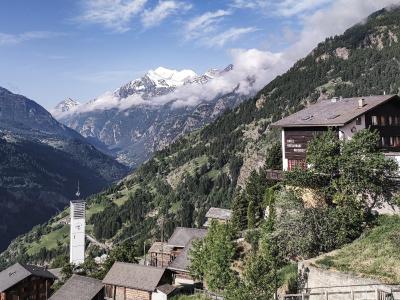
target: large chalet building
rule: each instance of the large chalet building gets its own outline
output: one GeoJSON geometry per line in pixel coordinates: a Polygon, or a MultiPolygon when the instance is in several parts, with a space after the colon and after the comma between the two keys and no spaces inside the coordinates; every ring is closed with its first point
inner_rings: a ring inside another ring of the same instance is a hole
{"type": "Polygon", "coordinates": [[[327,100],[322,100],[308,107],[278,121],[272,124],[271,127],[282,128],[282,146],[283,168],[284,171],[290,170],[296,167],[306,168],[306,152],[308,143],[317,135],[329,129],[335,131],[340,139],[351,139],[355,133],[365,128],[376,129],[380,135],[380,147],[384,153],[400,162],[400,97],[397,95],[382,95],[378,96],[347,98],[334,98],[327,100]]]}

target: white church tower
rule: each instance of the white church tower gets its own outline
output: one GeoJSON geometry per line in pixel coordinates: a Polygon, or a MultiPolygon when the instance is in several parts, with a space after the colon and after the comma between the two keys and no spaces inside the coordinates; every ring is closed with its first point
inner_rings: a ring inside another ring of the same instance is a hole
{"type": "Polygon", "coordinates": [[[85,201],[80,199],[79,182],[78,184],[78,190],[76,194],[77,200],[70,201],[70,263],[77,265],[84,263],[85,255],[85,201]]]}

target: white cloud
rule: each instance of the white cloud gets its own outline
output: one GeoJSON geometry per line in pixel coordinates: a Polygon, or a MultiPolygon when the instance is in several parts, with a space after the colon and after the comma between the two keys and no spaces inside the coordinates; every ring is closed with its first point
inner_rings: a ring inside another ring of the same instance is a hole
{"type": "Polygon", "coordinates": [[[374,0],[336,0],[326,8],[320,9],[309,15],[303,16],[303,27],[301,32],[298,36],[298,40],[286,51],[286,55],[291,58],[292,61],[300,58],[308,54],[320,42],[328,37],[343,33],[347,29],[352,26],[363,21],[367,16],[376,11],[385,7],[395,4],[400,4],[400,0],[382,0],[378,1],[374,0]]]}
{"type": "Polygon", "coordinates": [[[44,39],[48,39],[60,36],[63,34],[59,33],[46,31],[31,31],[18,34],[16,34],[0,33],[0,46],[3,45],[13,45],[32,40],[44,39]]]}
{"type": "Polygon", "coordinates": [[[233,14],[231,11],[221,9],[213,12],[207,12],[190,20],[186,25],[184,30],[186,39],[193,39],[202,36],[215,30],[215,26],[226,16],[233,14]]]}
{"type": "Polygon", "coordinates": [[[258,91],[275,78],[286,71],[299,59],[305,56],[322,41],[327,37],[342,33],[351,26],[363,21],[368,15],[377,10],[392,4],[400,3],[400,0],[382,0],[378,3],[374,0],[337,0],[328,7],[321,8],[303,17],[303,27],[297,40],[284,51],[276,53],[254,49],[239,49],[231,50],[234,67],[235,68],[224,76],[215,79],[203,86],[184,86],[178,89],[171,95],[160,97],[163,102],[173,101],[174,106],[196,105],[201,101],[208,101],[214,99],[215,96],[230,92],[239,84],[238,92],[244,95],[251,95],[258,91]]]}
{"type": "Polygon", "coordinates": [[[186,40],[195,40],[197,43],[207,47],[222,47],[227,43],[236,40],[242,36],[257,30],[255,27],[232,27],[222,31],[218,25],[225,17],[233,14],[233,10],[218,10],[216,11],[209,11],[188,21],[184,29],[184,35],[186,40]]]}
{"type": "Polygon", "coordinates": [[[255,9],[264,8],[268,7],[270,1],[262,0],[233,0],[231,4],[232,7],[237,8],[242,8],[255,9]]]}
{"type": "Polygon", "coordinates": [[[246,34],[251,33],[257,30],[255,27],[250,27],[238,28],[234,27],[229,29],[211,37],[205,37],[202,39],[202,43],[207,46],[212,47],[216,46],[221,47],[225,45],[226,43],[234,41],[246,34]]]}
{"type": "Polygon", "coordinates": [[[332,2],[333,0],[274,0],[232,0],[231,6],[235,8],[248,9],[255,9],[259,10],[264,13],[274,14],[280,16],[289,17],[311,11],[316,9],[324,5],[332,2]]]}
{"type": "Polygon", "coordinates": [[[117,32],[125,32],[131,29],[131,25],[130,24],[133,18],[143,10],[147,0],[83,0],[84,12],[78,19],[81,22],[100,24],[107,28],[111,29],[117,32]]]}
{"type": "Polygon", "coordinates": [[[277,76],[283,73],[291,67],[294,62],[308,54],[319,43],[327,37],[341,33],[351,26],[362,21],[371,13],[386,6],[393,4],[399,4],[400,0],[380,0],[380,4],[375,0],[337,0],[329,6],[309,14],[303,18],[303,27],[296,41],[284,51],[275,53],[256,49],[235,49],[230,51],[234,65],[234,69],[204,85],[185,85],[176,89],[173,93],[148,100],[144,100],[139,96],[133,96],[122,100],[118,100],[110,94],[103,95],[96,108],[113,106],[123,110],[133,105],[160,105],[170,102],[176,107],[196,105],[203,101],[210,101],[217,96],[231,92],[237,88],[239,93],[246,96],[253,95],[277,76]]]}
{"type": "Polygon", "coordinates": [[[279,1],[279,3],[275,5],[273,9],[277,15],[288,17],[289,17],[311,11],[317,8],[330,3],[334,0],[285,0],[283,1],[279,1]]]}
{"type": "Polygon", "coordinates": [[[192,8],[192,5],[187,3],[175,1],[160,1],[157,6],[150,10],[146,9],[142,15],[142,23],[144,27],[150,27],[155,26],[159,24],[166,18],[171,15],[185,12],[192,8]]]}

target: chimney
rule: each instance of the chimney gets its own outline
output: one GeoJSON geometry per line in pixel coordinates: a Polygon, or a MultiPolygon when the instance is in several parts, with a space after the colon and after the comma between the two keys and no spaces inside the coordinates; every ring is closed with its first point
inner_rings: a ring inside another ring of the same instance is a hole
{"type": "Polygon", "coordinates": [[[365,105],[365,99],[364,98],[360,98],[358,101],[358,108],[363,108],[365,105]]]}
{"type": "Polygon", "coordinates": [[[337,97],[332,97],[331,100],[332,103],[336,103],[338,99],[337,97]]]}

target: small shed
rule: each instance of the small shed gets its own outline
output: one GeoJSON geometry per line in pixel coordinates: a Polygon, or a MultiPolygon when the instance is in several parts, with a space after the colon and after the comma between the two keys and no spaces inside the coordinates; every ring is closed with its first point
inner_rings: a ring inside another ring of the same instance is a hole
{"type": "Polygon", "coordinates": [[[56,277],[46,269],[41,267],[19,263],[17,263],[0,272],[0,300],[13,299],[30,299],[43,300],[47,299],[50,294],[50,288],[56,279],[56,277]]]}
{"type": "Polygon", "coordinates": [[[211,207],[206,214],[207,221],[206,222],[203,226],[207,228],[208,227],[210,226],[212,220],[213,221],[214,220],[221,223],[225,223],[229,221],[231,219],[232,215],[232,210],[219,208],[211,207]]]}
{"type": "Polygon", "coordinates": [[[50,300],[104,300],[104,288],[103,283],[99,280],[93,278],[77,275],[73,275],[65,284],[50,297],[50,300]]]}
{"type": "Polygon", "coordinates": [[[136,264],[116,262],[112,267],[103,280],[103,284],[105,285],[105,299],[118,299],[123,300],[127,299],[134,300],[158,300],[164,298],[159,298],[163,292],[156,289],[165,284],[169,284],[171,280],[166,271],[165,268],[160,268],[136,264]]]}
{"type": "Polygon", "coordinates": [[[176,256],[179,252],[175,247],[164,242],[155,242],[151,247],[148,252],[150,257],[150,265],[156,267],[160,267],[162,268],[167,266],[174,260],[176,256]]]}

